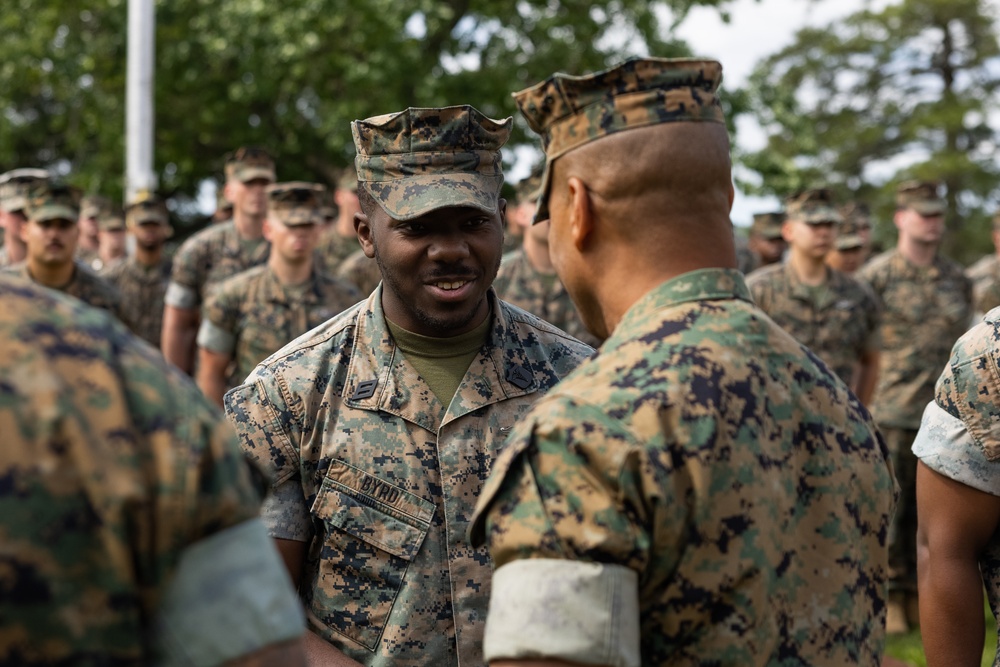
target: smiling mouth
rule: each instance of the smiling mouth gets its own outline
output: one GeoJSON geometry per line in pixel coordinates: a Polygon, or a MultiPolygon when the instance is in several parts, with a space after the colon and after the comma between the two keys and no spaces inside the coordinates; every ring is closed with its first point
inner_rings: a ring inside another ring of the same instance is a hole
{"type": "Polygon", "coordinates": [[[448,291],[458,290],[469,282],[471,281],[462,280],[464,281],[444,282],[439,282],[431,283],[437,288],[448,291]]]}

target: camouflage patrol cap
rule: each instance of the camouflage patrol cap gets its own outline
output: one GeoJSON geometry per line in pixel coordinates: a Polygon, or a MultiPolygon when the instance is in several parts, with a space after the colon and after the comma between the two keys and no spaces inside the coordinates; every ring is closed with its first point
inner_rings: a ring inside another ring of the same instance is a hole
{"type": "Polygon", "coordinates": [[[856,248],[860,248],[864,246],[864,240],[859,231],[859,225],[854,219],[848,219],[840,224],[834,245],[837,250],[848,250],[856,248]]]}
{"type": "Polygon", "coordinates": [[[157,195],[152,193],[145,193],[126,205],[126,220],[127,226],[132,228],[145,223],[154,223],[164,225],[169,225],[169,213],[165,201],[157,195]]]}
{"type": "Polygon", "coordinates": [[[670,122],[725,122],[716,91],[722,79],[722,65],[713,60],[645,58],[630,60],[608,70],[579,77],[558,73],[544,81],[513,95],[520,111],[532,129],[541,136],[546,158],[535,222],[549,218],[548,199],[552,163],[561,156],[583,145],[621,131],[670,122]]]}
{"type": "Polygon", "coordinates": [[[946,203],[939,195],[940,183],[933,181],[925,181],[914,180],[901,183],[897,188],[896,203],[898,209],[910,208],[923,216],[931,216],[944,215],[946,208],[946,203]]]}
{"type": "Polygon", "coordinates": [[[227,179],[234,179],[244,183],[257,179],[263,179],[272,182],[276,181],[274,161],[268,152],[262,148],[250,146],[240,148],[226,156],[225,173],[227,179]]]}
{"type": "Polygon", "coordinates": [[[40,181],[34,184],[29,193],[27,203],[24,210],[27,218],[32,221],[39,222],[58,219],[71,221],[76,224],[79,214],[79,205],[81,197],[80,190],[66,184],[49,181],[40,181]]]}
{"type": "Polygon", "coordinates": [[[101,210],[97,218],[98,224],[98,229],[102,231],[124,231],[126,228],[126,222],[123,210],[109,201],[108,205],[101,210]]]}
{"type": "Polygon", "coordinates": [[[515,190],[518,203],[525,203],[532,202],[538,199],[540,195],[542,179],[542,165],[539,165],[529,176],[523,179],[515,186],[515,190]]]}
{"type": "MultiPolygon", "coordinates": [[[[337,217],[339,212],[339,208],[334,199],[333,192],[324,187],[322,192],[319,193],[319,205],[318,212],[321,217],[327,219],[332,219],[337,217]]],[[[356,179],[355,181],[355,190],[356,188],[356,179]]]]}
{"type": "Polygon", "coordinates": [[[812,224],[831,223],[838,224],[842,222],[842,217],[836,206],[833,192],[826,188],[814,188],[801,191],[787,198],[785,203],[786,219],[812,224]]]}
{"type": "Polygon", "coordinates": [[[216,189],[216,210],[218,211],[233,210],[233,203],[226,198],[224,187],[221,186],[216,189]]]}
{"type": "Polygon", "coordinates": [[[355,163],[359,183],[394,220],[410,220],[436,209],[447,207],[471,207],[489,213],[496,213],[503,179],[500,149],[510,136],[513,120],[510,116],[502,121],[489,118],[470,105],[440,108],[410,108],[400,112],[353,121],[352,131],[357,152],[355,163]]]}
{"type": "Polygon", "coordinates": [[[27,200],[31,187],[38,182],[50,179],[50,173],[44,169],[26,168],[20,168],[6,172],[0,176],[0,208],[11,213],[21,211],[26,208],[27,200]]]}
{"type": "Polygon", "coordinates": [[[106,197],[92,194],[84,196],[80,203],[80,217],[85,219],[90,218],[99,219],[103,211],[111,207],[111,201],[106,197]]]}
{"type": "Polygon", "coordinates": [[[750,230],[751,234],[770,240],[776,240],[782,238],[782,226],[786,218],[784,212],[771,212],[767,213],[759,213],[753,215],[753,222],[750,230]]]}
{"type": "Polygon", "coordinates": [[[269,185],[266,191],[267,197],[268,218],[279,221],[287,227],[293,227],[319,223],[320,195],[327,189],[318,183],[300,182],[286,182],[269,185]]]}

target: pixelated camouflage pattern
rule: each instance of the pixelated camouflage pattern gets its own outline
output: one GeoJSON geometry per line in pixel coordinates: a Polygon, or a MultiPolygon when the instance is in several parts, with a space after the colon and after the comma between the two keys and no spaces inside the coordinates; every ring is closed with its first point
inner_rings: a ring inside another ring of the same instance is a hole
{"type": "Polygon", "coordinates": [[[486,537],[497,569],[518,558],[549,558],[624,565],[639,573],[642,665],[696,665],[710,658],[727,665],[879,665],[883,647],[886,588],[886,533],[896,494],[888,454],[868,413],[842,382],[753,305],[741,275],[734,270],[710,269],[684,274],[655,288],[632,307],[596,356],[540,400],[527,418],[518,421],[477,504],[472,535],[474,543],[486,537]]]}
{"type": "Polygon", "coordinates": [[[265,241],[250,250],[245,249],[233,221],[228,221],[210,226],[185,241],[174,256],[171,281],[194,291],[198,296],[201,305],[214,287],[231,276],[267,262],[271,245],[265,241]]]}
{"type": "Polygon", "coordinates": [[[160,348],[165,294],[170,278],[172,265],[169,258],[163,258],[158,266],[149,267],[139,262],[134,257],[130,257],[110,267],[101,273],[102,277],[117,288],[121,296],[121,310],[128,314],[132,331],[155,347],[160,348]]]}
{"type": "Polygon", "coordinates": [[[936,383],[934,401],[949,414],[963,422],[969,435],[982,449],[987,459],[994,461],[1000,460],[1000,421],[996,418],[1000,401],[1000,369],[997,364],[1000,359],[1000,308],[986,314],[982,321],[957,340],[951,352],[950,357],[936,383]]]}
{"type": "Polygon", "coordinates": [[[984,257],[966,269],[966,275],[973,283],[973,302],[974,308],[977,313],[985,314],[994,308],[1000,305],[1000,258],[995,253],[984,257]]]}
{"type": "Polygon", "coordinates": [[[910,208],[924,215],[932,215],[943,214],[947,208],[947,203],[939,195],[940,183],[933,181],[923,181],[915,180],[901,183],[897,188],[896,199],[897,208],[910,208]]]}
{"type": "Polygon", "coordinates": [[[321,270],[332,275],[336,274],[345,260],[353,254],[360,250],[360,245],[355,234],[349,237],[342,236],[334,229],[330,229],[321,237],[314,254],[314,259],[321,270]]]}
{"type": "Polygon", "coordinates": [[[81,194],[79,189],[65,184],[48,181],[38,181],[32,185],[29,191],[24,209],[24,213],[27,219],[37,221],[44,221],[58,219],[69,220],[75,223],[79,215],[79,205],[81,194]]]}
{"type": "Polygon", "coordinates": [[[9,212],[21,211],[26,208],[30,191],[38,182],[46,180],[50,177],[49,172],[45,170],[29,168],[13,169],[0,175],[0,208],[9,212]]]}
{"type": "Polygon", "coordinates": [[[257,179],[264,179],[272,182],[276,180],[275,165],[273,159],[266,150],[258,147],[249,146],[240,148],[227,156],[224,169],[227,179],[234,179],[242,182],[246,182],[257,179]]]}
{"type": "Polygon", "coordinates": [[[309,546],[301,589],[311,629],[364,665],[396,667],[482,665],[481,645],[491,578],[490,560],[484,549],[473,549],[465,539],[475,500],[508,431],[525,415],[534,401],[592,353],[591,349],[529,314],[498,301],[490,291],[493,323],[488,341],[471,364],[449,407],[441,404],[426,383],[398,351],[385,324],[380,289],[362,303],[292,343],[257,367],[245,385],[226,394],[226,413],[237,428],[248,456],[268,469],[276,485],[289,480],[300,486],[316,532],[309,546]]]}
{"type": "Polygon", "coordinates": [[[713,60],[644,58],[630,60],[607,70],[582,76],[574,76],[558,73],[531,87],[512,95],[531,129],[540,135],[546,156],[535,221],[548,219],[548,193],[552,162],[562,155],[585,144],[618,132],[668,122],[685,121],[724,122],[724,115],[716,92],[722,78],[722,65],[713,60]]]}
{"type": "Polygon", "coordinates": [[[859,222],[854,218],[845,218],[838,228],[837,232],[837,236],[834,243],[836,249],[841,250],[863,247],[865,243],[859,232],[860,228],[859,222]]]}
{"type": "Polygon", "coordinates": [[[747,283],[756,304],[783,329],[812,351],[849,386],[853,386],[857,364],[866,351],[878,349],[880,322],[878,301],[868,286],[838,271],[827,268],[827,278],[822,292],[815,298],[808,286],[802,283],[788,263],[764,267],[748,276],[747,283]]]}
{"type": "Polygon", "coordinates": [[[0,665],[96,665],[135,666],[155,664],[146,644],[146,630],[182,553],[192,543],[256,516],[262,490],[253,480],[230,428],[187,379],[105,313],[14,276],[0,275],[0,376],[4,377],[0,413],[4,442],[0,450],[0,629],[0,665]]]}
{"type": "Polygon", "coordinates": [[[229,386],[235,386],[244,380],[257,364],[299,336],[327,321],[358,302],[362,297],[353,285],[315,270],[310,279],[310,288],[299,295],[286,291],[268,266],[260,266],[238,274],[223,282],[206,301],[202,315],[203,319],[232,334],[235,338],[234,367],[229,386]]]}
{"type": "Polygon", "coordinates": [[[91,195],[83,196],[79,204],[80,218],[99,218],[101,214],[112,207],[112,203],[109,198],[99,195],[91,195]]]}
{"type": "Polygon", "coordinates": [[[751,235],[756,235],[766,239],[772,240],[782,238],[782,226],[786,218],[785,212],[772,212],[770,213],[759,213],[753,215],[753,221],[750,230],[751,235]]]}
{"type": "MultiPolygon", "coordinates": [[[[62,292],[76,298],[93,307],[107,311],[127,324],[132,324],[127,314],[121,307],[121,295],[113,285],[77,262],[71,281],[57,291],[62,292]]],[[[3,273],[19,276],[34,282],[26,262],[22,262],[16,265],[4,268],[3,273]]]]}
{"type": "Polygon", "coordinates": [[[148,194],[144,198],[130,203],[125,210],[126,223],[130,227],[134,227],[144,222],[154,222],[165,225],[169,225],[169,212],[165,202],[159,197],[153,194],[148,194]]]}
{"type": "Polygon", "coordinates": [[[793,195],[786,199],[785,206],[785,219],[801,221],[810,224],[829,222],[836,224],[842,223],[843,218],[837,207],[833,191],[827,188],[815,188],[804,190],[793,195]]]}
{"type": "Polygon", "coordinates": [[[381,272],[375,259],[367,257],[363,250],[359,248],[345,259],[340,265],[336,272],[337,277],[345,280],[356,286],[362,295],[367,295],[372,293],[381,281],[381,272]]]}
{"type": "Polygon", "coordinates": [[[870,286],[879,300],[882,312],[881,333],[882,348],[878,382],[872,401],[872,412],[880,426],[889,426],[917,430],[924,408],[933,397],[935,381],[949,356],[952,345],[970,325],[972,313],[972,287],[959,265],[939,255],[929,267],[918,267],[907,261],[895,248],[874,258],[861,268],[854,277],[870,286]]]}
{"type": "Polygon", "coordinates": [[[125,214],[122,208],[109,202],[107,206],[101,210],[98,216],[98,228],[102,231],[124,231],[126,228],[125,214]]]}
{"type": "Polygon", "coordinates": [[[602,341],[587,330],[574,304],[565,288],[557,276],[551,276],[549,280],[534,268],[523,251],[519,249],[509,254],[503,256],[500,269],[493,283],[493,287],[499,298],[531,313],[593,347],[598,347],[602,341]]]}
{"type": "Polygon", "coordinates": [[[746,276],[761,266],[761,257],[749,247],[749,240],[743,235],[738,233],[734,233],[734,239],[738,270],[746,276]]]}
{"type": "Polygon", "coordinates": [[[268,217],[290,227],[308,224],[317,224],[321,222],[320,217],[321,197],[326,191],[325,187],[319,183],[299,182],[287,182],[271,184],[266,190],[268,217]]]}
{"type": "Polygon", "coordinates": [[[497,211],[500,190],[503,182],[501,148],[510,136],[514,119],[495,120],[487,117],[473,107],[462,105],[442,108],[409,108],[400,112],[354,121],[351,126],[357,153],[355,160],[358,181],[394,220],[411,220],[439,207],[468,206],[490,213],[497,211]]]}

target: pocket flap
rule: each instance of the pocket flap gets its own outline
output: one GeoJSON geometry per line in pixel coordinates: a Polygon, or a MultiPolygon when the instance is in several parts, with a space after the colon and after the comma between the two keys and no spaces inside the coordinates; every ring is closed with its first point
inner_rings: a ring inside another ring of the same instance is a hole
{"type": "Polygon", "coordinates": [[[434,510],[433,504],[404,490],[339,461],[333,461],[312,507],[313,515],[354,537],[408,561],[418,552],[429,529],[434,510]]]}

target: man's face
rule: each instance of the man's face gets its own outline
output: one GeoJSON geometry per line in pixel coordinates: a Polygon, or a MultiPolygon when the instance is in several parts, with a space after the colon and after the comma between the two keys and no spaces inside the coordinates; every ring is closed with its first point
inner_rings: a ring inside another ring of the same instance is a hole
{"type": "Polygon", "coordinates": [[[84,237],[88,239],[97,240],[99,237],[99,227],[98,218],[95,216],[89,216],[85,217],[81,216],[78,221],[78,225],[79,233],[84,237]]]}
{"type": "Polygon", "coordinates": [[[234,178],[226,182],[226,197],[233,205],[234,213],[256,218],[263,217],[266,211],[266,188],[271,182],[265,178],[258,178],[243,182],[234,178]]]}
{"type": "Polygon", "coordinates": [[[162,247],[168,236],[168,226],[154,221],[144,221],[136,225],[132,230],[136,240],[136,245],[141,248],[148,251],[154,251],[162,247]]]}
{"type": "Polygon", "coordinates": [[[79,234],[79,228],[75,220],[53,219],[42,221],[29,220],[22,228],[21,237],[26,245],[27,258],[40,264],[52,266],[62,265],[73,261],[79,234]]]}
{"type": "Polygon", "coordinates": [[[506,203],[501,198],[497,211],[489,215],[471,207],[448,207],[435,210],[410,221],[395,221],[376,205],[370,216],[359,215],[357,229],[365,253],[377,261],[383,277],[383,306],[389,319],[407,331],[431,337],[449,337],[468,332],[477,326],[488,313],[487,293],[499,268],[502,250],[502,236],[506,203]]]}
{"type": "Polygon", "coordinates": [[[862,245],[853,248],[841,249],[835,249],[827,256],[827,264],[832,268],[848,274],[852,274],[859,269],[864,259],[864,253],[862,245]]]}
{"type": "Polygon", "coordinates": [[[783,224],[782,231],[784,238],[788,243],[792,252],[816,260],[823,260],[832,248],[836,235],[835,224],[831,221],[808,224],[800,220],[788,220],[783,224]]]}
{"type": "Polygon", "coordinates": [[[537,204],[533,201],[527,201],[521,203],[514,207],[508,214],[508,220],[516,233],[527,233],[531,228],[534,215],[537,209],[537,204]]]}
{"type": "Polygon", "coordinates": [[[112,258],[123,257],[126,253],[126,233],[123,228],[118,230],[101,230],[99,234],[99,240],[101,252],[112,258]]]}
{"type": "Polygon", "coordinates": [[[761,236],[756,236],[751,239],[751,248],[758,253],[765,262],[770,263],[774,263],[780,261],[786,248],[786,242],[782,237],[772,238],[768,238],[761,236]]]}
{"type": "Polygon", "coordinates": [[[23,211],[6,211],[0,207],[0,227],[4,228],[8,239],[12,239],[19,242],[21,238],[21,231],[26,221],[23,211]]]}
{"type": "Polygon", "coordinates": [[[311,223],[292,226],[287,226],[275,217],[269,217],[265,220],[264,229],[264,236],[271,244],[271,252],[276,253],[286,262],[296,264],[303,262],[310,258],[316,246],[320,231],[318,220],[311,223]]]}
{"type": "Polygon", "coordinates": [[[944,214],[928,215],[923,215],[911,208],[897,210],[894,220],[900,234],[901,239],[905,237],[918,243],[936,245],[940,243],[944,232],[944,214]]]}

